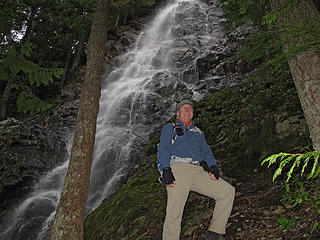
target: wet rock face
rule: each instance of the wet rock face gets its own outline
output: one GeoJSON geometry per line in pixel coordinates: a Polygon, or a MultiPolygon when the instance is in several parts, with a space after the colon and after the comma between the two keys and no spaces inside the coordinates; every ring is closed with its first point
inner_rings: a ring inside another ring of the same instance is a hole
{"type": "Polygon", "coordinates": [[[66,141],[75,124],[77,111],[77,105],[78,101],[74,101],[59,107],[38,118],[23,122],[14,119],[10,119],[0,122],[0,208],[4,207],[8,201],[13,199],[18,198],[28,192],[36,181],[45,173],[65,161],[68,156],[66,141]]]}
{"type": "Polygon", "coordinates": [[[64,141],[58,133],[39,125],[35,125],[31,126],[14,119],[9,119],[0,123],[0,164],[1,188],[0,197],[2,202],[11,197],[15,197],[28,190],[31,183],[34,183],[39,177],[43,173],[51,169],[64,159],[66,152],[66,145],[64,141]]]}

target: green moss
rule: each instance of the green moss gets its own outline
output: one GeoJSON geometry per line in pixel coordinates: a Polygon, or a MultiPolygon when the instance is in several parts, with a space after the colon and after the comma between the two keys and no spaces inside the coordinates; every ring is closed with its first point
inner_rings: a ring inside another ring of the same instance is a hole
{"type": "MultiPolygon", "coordinates": [[[[86,218],[85,225],[85,239],[138,239],[139,236],[150,229],[157,229],[159,221],[163,220],[165,212],[165,196],[166,198],[165,188],[157,181],[158,173],[155,164],[156,158],[153,156],[145,159],[142,163],[144,172],[140,172],[140,169],[135,170],[134,177],[130,178],[127,183],[118,188],[114,194],[91,214],[86,218]]],[[[146,239],[153,239],[151,238],[143,238],[146,239]]]]}
{"type": "Polygon", "coordinates": [[[146,147],[145,152],[146,155],[149,156],[157,153],[157,145],[160,141],[159,137],[152,137],[149,142],[149,145],[146,147]]]}
{"type": "Polygon", "coordinates": [[[247,87],[228,89],[223,89],[212,94],[209,98],[202,101],[196,105],[195,118],[194,120],[199,127],[205,131],[207,141],[211,146],[215,156],[218,160],[225,174],[231,177],[239,177],[248,176],[254,169],[259,170],[264,170],[260,165],[260,160],[265,156],[282,151],[290,151],[301,146],[311,146],[311,141],[307,135],[303,136],[292,130],[288,132],[286,137],[277,135],[275,118],[284,111],[293,113],[302,112],[299,100],[293,84],[288,81],[271,82],[260,74],[252,78],[247,87]]]}

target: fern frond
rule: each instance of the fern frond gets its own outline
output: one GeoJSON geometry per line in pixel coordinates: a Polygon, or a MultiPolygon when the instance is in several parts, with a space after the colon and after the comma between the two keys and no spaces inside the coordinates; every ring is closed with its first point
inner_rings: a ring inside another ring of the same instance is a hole
{"type": "Polygon", "coordinates": [[[320,174],[320,167],[319,165],[313,177],[314,178],[318,177],[320,174]]]}
{"type": "Polygon", "coordinates": [[[304,159],[304,164],[301,171],[301,175],[304,173],[305,169],[307,166],[311,157],[309,157],[305,158],[304,155],[300,156],[304,159]]]}
{"type": "Polygon", "coordinates": [[[301,155],[297,157],[296,158],[294,162],[290,168],[290,169],[287,174],[287,177],[286,182],[288,182],[292,175],[293,171],[296,166],[299,166],[301,159],[303,159],[303,155],[301,155]]]}
{"type": "Polygon", "coordinates": [[[271,164],[275,163],[277,159],[278,155],[279,154],[274,154],[270,156],[262,161],[261,165],[262,165],[266,162],[269,162],[268,167],[269,168],[271,164]]]}
{"type": "Polygon", "coordinates": [[[275,172],[273,176],[273,181],[274,181],[276,177],[280,175],[284,166],[288,163],[294,158],[296,157],[293,155],[292,155],[288,157],[287,157],[288,155],[286,154],[282,156],[281,161],[278,168],[275,172]]]}
{"type": "Polygon", "coordinates": [[[314,162],[314,163],[311,171],[308,177],[308,178],[312,178],[313,177],[317,167],[320,167],[318,165],[319,155],[317,155],[316,157],[315,155],[314,162]]]}
{"type": "Polygon", "coordinates": [[[280,157],[280,161],[281,161],[287,156],[291,154],[285,153],[277,153],[279,154],[274,154],[263,160],[261,164],[262,165],[267,162],[269,162],[268,167],[269,168],[272,164],[276,163],[278,158],[280,157]]]}
{"type": "Polygon", "coordinates": [[[261,165],[262,165],[267,162],[269,163],[268,168],[272,164],[276,162],[277,158],[280,158],[280,161],[279,166],[274,173],[273,178],[273,182],[282,172],[284,167],[290,162],[294,159],[295,159],[287,173],[287,177],[286,182],[287,182],[291,179],[294,169],[300,167],[301,162],[303,161],[303,163],[300,174],[302,176],[308,164],[311,159],[314,161],[313,164],[312,168],[308,176],[308,178],[315,178],[319,176],[320,176],[320,166],[319,161],[320,155],[320,151],[313,151],[315,152],[310,152],[303,154],[294,154],[284,153],[274,154],[267,158],[262,161],[261,165]]]}

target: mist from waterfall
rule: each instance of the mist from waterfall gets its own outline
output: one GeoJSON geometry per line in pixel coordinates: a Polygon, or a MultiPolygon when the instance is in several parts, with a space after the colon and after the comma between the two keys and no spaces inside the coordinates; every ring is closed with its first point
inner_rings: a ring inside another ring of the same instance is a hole
{"type": "MultiPolygon", "coordinates": [[[[217,29],[213,30],[218,24],[212,22],[207,13],[208,6],[197,0],[174,0],[160,10],[148,27],[142,31],[131,49],[116,59],[119,64],[111,66],[115,69],[104,74],[102,78],[102,87],[96,133],[95,146],[86,212],[88,214],[101,204],[104,199],[114,191],[139,159],[142,151],[149,141],[149,135],[175,113],[176,102],[186,97],[198,100],[202,98],[203,94],[199,89],[199,75],[197,70],[196,59],[210,52],[210,46],[216,43],[220,33],[217,29]]],[[[24,240],[33,239],[45,240],[50,239],[50,232],[69,160],[68,155],[64,164],[54,169],[41,179],[39,183],[34,186],[34,191],[17,206],[5,225],[0,227],[0,240],[24,240]]],[[[69,149],[71,149],[72,137],[69,141],[69,149]]]]}

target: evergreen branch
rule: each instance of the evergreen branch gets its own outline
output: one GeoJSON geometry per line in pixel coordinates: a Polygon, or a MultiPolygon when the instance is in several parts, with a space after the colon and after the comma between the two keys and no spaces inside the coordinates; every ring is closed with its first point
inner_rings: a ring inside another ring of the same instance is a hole
{"type": "Polygon", "coordinates": [[[28,112],[32,113],[36,113],[45,111],[53,107],[53,104],[48,103],[43,101],[36,96],[31,90],[29,87],[24,87],[22,91],[19,94],[17,98],[17,104],[19,113],[20,112],[24,112],[22,113],[27,114],[28,112]]]}

